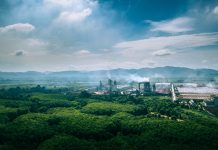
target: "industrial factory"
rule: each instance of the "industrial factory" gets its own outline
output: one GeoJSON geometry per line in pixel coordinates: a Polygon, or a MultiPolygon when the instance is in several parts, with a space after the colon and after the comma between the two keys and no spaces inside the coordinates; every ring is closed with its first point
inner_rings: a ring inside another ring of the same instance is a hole
{"type": "Polygon", "coordinates": [[[108,79],[108,81],[103,84],[102,80],[101,82],[100,80],[99,85],[94,93],[98,95],[109,94],[133,95],[142,95],[146,96],[153,95],[165,95],[172,96],[172,101],[176,101],[189,100],[200,101],[213,102],[217,104],[218,94],[218,89],[216,88],[204,86],[198,86],[198,84],[188,83],[156,83],[147,81],[139,82],[131,82],[127,84],[125,83],[118,83],[116,80],[108,79]]]}
{"type": "Polygon", "coordinates": [[[150,85],[152,84],[149,82],[141,82],[129,84],[122,84],[118,85],[116,80],[108,79],[108,82],[105,84],[103,84],[101,80],[99,83],[99,85],[96,89],[98,90],[94,93],[99,95],[104,94],[120,94],[125,95],[123,94],[138,95],[150,95],[150,94],[155,92],[155,84],[150,85]]]}

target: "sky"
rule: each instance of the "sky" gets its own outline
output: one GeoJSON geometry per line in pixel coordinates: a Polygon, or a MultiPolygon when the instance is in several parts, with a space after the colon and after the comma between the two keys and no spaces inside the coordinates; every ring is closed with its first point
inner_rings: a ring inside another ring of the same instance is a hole
{"type": "Polygon", "coordinates": [[[116,0],[0,0],[0,71],[8,71],[12,72],[23,71],[52,71],[75,70],[93,70],[123,68],[137,68],[170,66],[196,68],[205,68],[218,69],[218,0],[116,0]]]}

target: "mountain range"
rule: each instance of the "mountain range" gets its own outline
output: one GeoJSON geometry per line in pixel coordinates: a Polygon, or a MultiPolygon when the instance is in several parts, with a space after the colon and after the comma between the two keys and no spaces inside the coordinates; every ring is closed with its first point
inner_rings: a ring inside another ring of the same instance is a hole
{"type": "Polygon", "coordinates": [[[83,80],[96,80],[110,78],[122,79],[126,79],[130,77],[133,78],[136,76],[138,77],[157,78],[209,78],[213,79],[218,77],[218,70],[208,69],[194,69],[182,67],[177,67],[167,66],[165,67],[148,68],[132,69],[121,69],[123,68],[108,70],[84,71],[71,71],[49,72],[38,72],[34,71],[22,72],[0,72],[0,80],[28,80],[35,79],[33,80],[50,79],[64,79],[83,80]]]}

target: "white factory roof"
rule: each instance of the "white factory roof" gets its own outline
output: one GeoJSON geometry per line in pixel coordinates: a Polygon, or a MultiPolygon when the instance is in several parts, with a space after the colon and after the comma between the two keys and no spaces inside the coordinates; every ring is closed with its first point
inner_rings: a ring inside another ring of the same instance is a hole
{"type": "Polygon", "coordinates": [[[204,93],[207,94],[205,93],[212,94],[218,94],[218,89],[210,87],[179,87],[177,88],[180,94],[181,93],[199,93],[200,94],[204,93]]]}
{"type": "Polygon", "coordinates": [[[155,85],[163,85],[168,86],[169,85],[170,87],[171,83],[155,83],[155,85]]]}

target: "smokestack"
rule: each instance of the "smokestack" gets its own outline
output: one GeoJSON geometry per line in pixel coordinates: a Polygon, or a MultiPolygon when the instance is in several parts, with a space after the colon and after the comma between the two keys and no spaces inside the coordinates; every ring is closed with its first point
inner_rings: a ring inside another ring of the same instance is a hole
{"type": "Polygon", "coordinates": [[[111,79],[108,79],[109,92],[113,92],[112,91],[113,86],[112,88],[113,84],[113,83],[111,79]]]}
{"type": "Polygon", "coordinates": [[[102,81],[100,81],[99,86],[99,90],[102,91],[103,87],[102,81]]]}
{"type": "Polygon", "coordinates": [[[141,85],[140,81],[138,84],[138,89],[140,93],[141,90],[140,83],[141,85]]]}
{"type": "Polygon", "coordinates": [[[153,87],[153,92],[156,92],[156,86],[154,82],[153,87]]]}
{"type": "Polygon", "coordinates": [[[117,82],[118,81],[114,80],[114,88],[116,91],[117,87],[117,82]]]}

